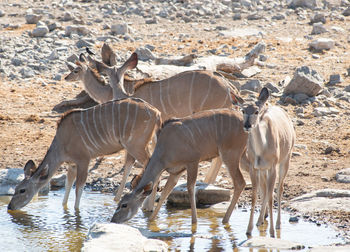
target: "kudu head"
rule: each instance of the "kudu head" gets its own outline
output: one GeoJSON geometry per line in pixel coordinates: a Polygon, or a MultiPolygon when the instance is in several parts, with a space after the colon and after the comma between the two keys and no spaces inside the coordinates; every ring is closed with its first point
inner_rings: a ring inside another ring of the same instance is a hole
{"type": "Polygon", "coordinates": [[[76,61],[76,65],[75,65],[70,62],[66,62],[66,64],[69,70],[71,71],[65,78],[66,81],[73,81],[82,80],[84,75],[84,74],[88,68],[88,63],[87,59],[84,54],[80,54],[79,61],[76,61]]]}
{"type": "Polygon", "coordinates": [[[8,206],[8,210],[16,210],[21,208],[28,204],[34,196],[40,189],[44,185],[48,182],[48,175],[47,166],[40,171],[39,168],[37,170],[35,163],[30,159],[26,164],[24,168],[24,172],[25,178],[15,187],[15,192],[8,206]]]}
{"type": "Polygon", "coordinates": [[[248,132],[253,128],[255,128],[259,122],[260,118],[260,116],[265,110],[265,104],[268,99],[270,94],[269,90],[265,87],[261,90],[257,101],[253,103],[247,103],[242,105],[243,120],[244,126],[244,130],[248,132]]]}
{"type": "Polygon", "coordinates": [[[148,195],[150,195],[152,191],[152,183],[149,183],[151,184],[145,186],[145,187],[140,189],[136,189],[132,192],[128,194],[125,194],[119,203],[117,208],[111,220],[111,222],[118,223],[123,223],[129,220],[133,217],[134,217],[148,195]]]}
{"type": "MultiPolygon", "coordinates": [[[[124,87],[124,73],[128,70],[132,69],[136,67],[138,62],[138,57],[136,53],[133,53],[129,58],[122,66],[118,68],[117,66],[109,66],[102,62],[95,60],[90,57],[88,59],[90,63],[90,67],[91,66],[97,70],[98,72],[106,74],[109,77],[110,83],[113,89],[113,93],[116,94],[126,94],[124,87]]],[[[116,98],[120,98],[118,97],[114,97],[114,99],[116,98]]]]}

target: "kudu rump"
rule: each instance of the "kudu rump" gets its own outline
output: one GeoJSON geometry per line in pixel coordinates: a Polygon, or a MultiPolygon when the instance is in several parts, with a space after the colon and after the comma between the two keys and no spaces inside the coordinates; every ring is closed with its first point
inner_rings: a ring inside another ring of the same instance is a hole
{"type": "Polygon", "coordinates": [[[250,235],[253,227],[253,220],[257,194],[258,186],[261,189],[262,205],[257,225],[261,225],[264,221],[266,206],[268,203],[270,222],[270,235],[274,237],[273,212],[273,192],[275,184],[277,169],[279,174],[277,199],[278,201],[278,213],[276,227],[279,230],[281,219],[281,198],[283,190],[283,183],[289,167],[289,164],[295,140],[295,132],[291,121],[288,115],[282,108],[275,106],[267,107],[266,102],[269,96],[269,92],[267,88],[263,88],[256,102],[251,104],[249,103],[243,105],[244,129],[248,132],[247,151],[243,157],[241,163],[242,167],[248,170],[250,174],[252,183],[252,203],[249,223],[246,234],[250,235]]]}
{"type": "Polygon", "coordinates": [[[161,126],[160,112],[152,106],[139,99],[131,98],[126,99],[117,100],[106,103],[84,110],[74,110],[64,115],[58,124],[56,134],[43,160],[37,169],[33,161],[28,161],[24,168],[25,172],[25,179],[15,188],[15,193],[8,206],[9,211],[24,207],[43,186],[47,184],[58,168],[64,162],[74,162],[78,167],[72,167],[68,170],[65,195],[63,201],[63,205],[66,205],[71,187],[76,178],[76,193],[75,208],[78,209],[80,200],[87,177],[88,173],[88,166],[91,159],[103,155],[113,154],[123,149],[127,151],[125,166],[125,171],[122,183],[123,187],[132,165],[136,159],[145,166],[150,156],[148,152],[147,146],[155,130],[161,126]]]}
{"type": "Polygon", "coordinates": [[[146,197],[151,193],[153,187],[155,186],[162,172],[166,170],[170,175],[163,190],[158,204],[155,210],[152,214],[151,219],[155,218],[162,204],[165,200],[176,184],[181,174],[187,170],[187,185],[192,212],[192,224],[197,222],[195,195],[194,187],[196,182],[199,162],[211,159],[220,156],[226,166],[234,184],[234,194],[230,205],[222,222],[227,223],[238,199],[245,186],[245,181],[240,170],[239,165],[240,159],[245,149],[248,135],[243,129],[243,119],[240,112],[230,109],[218,109],[199,112],[193,115],[180,119],[173,119],[165,122],[159,133],[155,149],[145,169],[140,181],[131,193],[124,195],[118,206],[112,219],[112,222],[121,223],[126,221],[134,216],[146,197]]]}

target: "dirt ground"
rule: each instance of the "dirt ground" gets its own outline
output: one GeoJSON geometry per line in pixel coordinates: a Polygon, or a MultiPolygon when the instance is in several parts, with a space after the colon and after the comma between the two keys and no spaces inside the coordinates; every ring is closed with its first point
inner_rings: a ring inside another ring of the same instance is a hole
{"type": "MultiPolygon", "coordinates": [[[[63,100],[73,98],[82,90],[80,84],[74,85],[62,81],[50,84],[51,73],[40,77],[48,83],[45,87],[39,79],[12,81],[3,78],[0,83],[0,169],[23,167],[29,159],[33,159],[37,164],[42,160],[55,134],[56,124],[62,114],[52,111],[53,107],[63,100]]],[[[285,106],[294,122],[297,138],[296,144],[303,147],[293,149],[300,154],[292,158],[289,172],[285,181],[284,206],[292,198],[314,190],[327,188],[342,189],[350,190],[350,184],[343,184],[335,181],[335,174],[342,169],[350,167],[350,114],[349,110],[350,104],[344,101],[336,101],[343,105],[338,116],[324,120],[317,118],[312,115],[314,104],[304,106],[306,118],[302,119],[297,118],[295,112],[296,106],[291,105],[285,106]],[[325,149],[330,146],[338,150],[325,155],[325,149]],[[297,120],[304,122],[304,125],[298,125],[297,120]]],[[[329,35],[338,42],[334,49],[320,53],[315,53],[321,58],[317,59],[312,58],[313,53],[308,50],[309,39],[299,39],[311,32],[312,26],[307,25],[305,20],[301,25],[295,16],[290,16],[287,21],[274,21],[275,25],[266,26],[262,27],[267,33],[264,40],[268,47],[264,54],[268,56],[268,63],[276,66],[272,68],[262,68],[262,72],[252,78],[265,82],[277,83],[282,80],[288,75],[292,77],[295,69],[303,65],[307,65],[316,70],[328,81],[330,74],[339,73],[345,80],[336,87],[344,87],[350,85],[350,77],[345,75],[346,69],[350,67],[350,58],[348,54],[350,47],[345,34],[338,33],[329,35]],[[292,41],[286,41],[278,38],[289,37],[292,41]]],[[[131,27],[143,33],[144,41],[116,43],[111,45],[116,49],[123,51],[132,51],[140,46],[148,43],[156,46],[155,54],[166,53],[176,55],[191,53],[193,49],[198,49],[197,55],[204,55],[207,50],[219,48],[223,44],[229,45],[225,52],[230,52],[232,57],[244,56],[260,39],[255,37],[243,38],[224,38],[215,31],[215,26],[224,26],[229,27],[235,25],[233,20],[218,19],[216,25],[204,24],[181,24],[181,29],[166,20],[154,25],[154,29],[150,29],[143,23],[135,19],[131,27]],[[166,35],[163,39],[157,40],[149,36],[155,29],[166,35]],[[168,39],[168,37],[178,37],[180,33],[189,35],[182,41],[168,39]],[[233,50],[232,45],[238,49],[233,50]]],[[[89,181],[97,177],[110,177],[117,180],[122,177],[118,172],[122,166],[123,158],[118,159],[119,153],[105,159],[89,176],[89,181]]],[[[322,212],[309,218],[317,221],[333,223],[339,229],[350,234],[350,213],[334,211],[335,212],[322,212]]],[[[0,30],[0,36],[17,36],[33,27],[21,24],[17,30],[0,30]]],[[[231,181],[225,170],[221,169],[216,184],[232,189],[231,181]]],[[[326,26],[338,26],[348,31],[349,18],[346,22],[329,21],[326,26]]],[[[248,186],[240,198],[240,204],[248,204],[250,200],[250,191],[248,186]]],[[[200,170],[199,179],[203,179],[208,169],[208,165],[203,165],[200,170]]],[[[259,21],[251,21],[252,27],[260,27],[259,21]]],[[[140,170],[134,169],[129,179],[140,170]]],[[[94,50],[98,51],[102,44],[97,44],[94,50]]],[[[58,171],[64,172],[67,164],[58,171]]],[[[91,169],[95,164],[94,160],[90,163],[91,169]]],[[[279,98],[274,98],[271,102],[276,102],[279,98]]],[[[246,80],[238,80],[243,84],[246,80]]],[[[249,180],[246,173],[245,177],[249,180]]]]}

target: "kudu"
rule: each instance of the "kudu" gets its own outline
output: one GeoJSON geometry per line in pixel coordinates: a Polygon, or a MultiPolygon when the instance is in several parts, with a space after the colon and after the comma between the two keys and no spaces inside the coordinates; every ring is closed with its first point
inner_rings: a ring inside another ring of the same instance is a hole
{"type": "Polygon", "coordinates": [[[241,113],[235,110],[229,109],[217,109],[215,110],[202,111],[190,116],[180,119],[172,119],[165,122],[159,132],[155,149],[145,169],[141,179],[132,192],[123,196],[112,218],[111,222],[121,223],[126,221],[134,216],[141,205],[145,198],[156,184],[162,172],[166,170],[170,175],[160,197],[159,203],[150,218],[154,219],[163,203],[176,184],[182,173],[187,169],[187,185],[192,213],[192,224],[197,222],[195,195],[194,187],[196,182],[199,162],[211,159],[220,156],[226,166],[234,184],[234,194],[229,207],[223,219],[223,223],[227,223],[238,199],[245,186],[245,181],[239,167],[240,158],[246,147],[247,137],[248,134],[243,130],[243,119],[241,113]]]}
{"type": "Polygon", "coordinates": [[[85,182],[88,174],[88,166],[91,159],[103,155],[107,155],[115,153],[123,149],[127,151],[124,176],[121,186],[123,188],[132,165],[136,159],[145,166],[150,156],[148,152],[147,145],[151,138],[155,130],[161,126],[160,112],[152,106],[142,100],[133,98],[112,101],[83,110],[74,110],[64,115],[58,124],[56,134],[43,160],[37,169],[33,161],[28,161],[25,167],[25,179],[17,185],[14,196],[8,206],[8,210],[15,210],[24,207],[43,186],[47,184],[56,171],[63,162],[73,162],[78,166],[72,167],[68,170],[63,206],[66,206],[69,194],[74,181],[76,179],[76,193],[75,208],[78,209],[80,200],[85,182]]]}
{"type": "Polygon", "coordinates": [[[270,235],[274,237],[273,212],[273,194],[276,178],[277,168],[279,173],[277,198],[278,202],[278,214],[276,224],[276,229],[280,229],[281,202],[281,198],[283,191],[283,185],[289,166],[289,164],[295,140],[295,132],[291,120],[286,112],[282,108],[275,106],[267,107],[266,102],[269,96],[269,92],[267,88],[263,88],[260,93],[258,100],[254,103],[248,103],[244,104],[242,109],[244,121],[244,130],[248,132],[247,151],[241,161],[242,168],[247,167],[251,176],[252,186],[252,203],[249,222],[246,235],[250,235],[253,227],[253,220],[257,195],[257,191],[260,187],[262,199],[262,205],[257,225],[263,224],[267,203],[269,208],[270,230],[270,235]]]}

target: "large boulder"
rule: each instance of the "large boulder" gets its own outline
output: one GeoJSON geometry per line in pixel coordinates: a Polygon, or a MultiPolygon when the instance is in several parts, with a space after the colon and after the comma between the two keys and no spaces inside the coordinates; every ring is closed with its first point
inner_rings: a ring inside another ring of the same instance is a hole
{"type": "Polygon", "coordinates": [[[322,0],[289,0],[289,8],[294,8],[301,7],[313,9],[322,6],[321,1],[322,0]]]}
{"type": "Polygon", "coordinates": [[[283,93],[287,95],[292,94],[297,94],[302,93],[307,95],[311,97],[317,95],[322,89],[324,85],[323,83],[323,79],[316,71],[311,69],[307,66],[304,66],[297,68],[294,74],[293,78],[285,88],[283,93]]]}
{"type": "MultiPolygon", "coordinates": [[[[218,203],[225,201],[229,201],[231,195],[230,190],[213,186],[202,182],[197,182],[195,187],[196,203],[202,205],[210,205],[218,203]]],[[[181,184],[174,188],[172,192],[168,198],[168,203],[174,206],[189,206],[190,204],[187,189],[187,183],[181,184]]]]}
{"type": "Polygon", "coordinates": [[[252,237],[241,244],[242,247],[257,248],[261,249],[264,248],[268,249],[285,250],[298,250],[303,249],[306,247],[302,244],[290,241],[275,238],[265,237],[252,237]]]}
{"type": "Polygon", "coordinates": [[[87,239],[84,243],[81,251],[85,252],[104,251],[115,251],[113,252],[122,251],[138,252],[151,251],[168,251],[168,245],[164,242],[159,240],[153,239],[148,239],[142,235],[138,229],[125,225],[121,224],[107,223],[97,223],[90,228],[87,239]]]}
{"type": "Polygon", "coordinates": [[[350,183],[350,168],[346,168],[348,169],[344,169],[340,171],[336,174],[336,181],[342,183],[350,183]]]}

